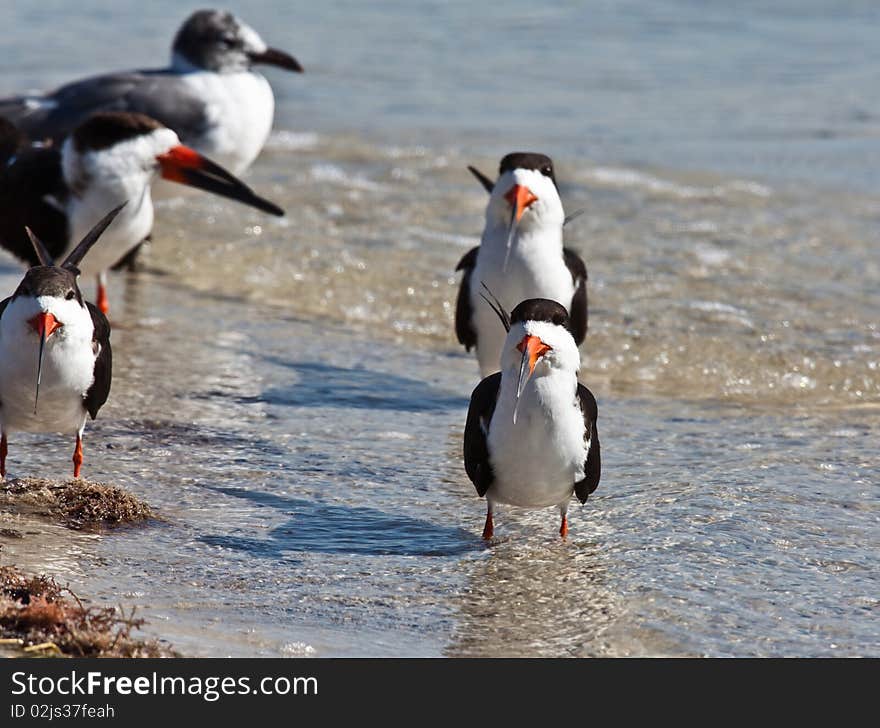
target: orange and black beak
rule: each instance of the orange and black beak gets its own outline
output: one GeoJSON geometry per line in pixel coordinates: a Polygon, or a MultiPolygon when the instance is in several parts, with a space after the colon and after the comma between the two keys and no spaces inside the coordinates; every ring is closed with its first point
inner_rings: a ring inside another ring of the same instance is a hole
{"type": "Polygon", "coordinates": [[[292,56],[280,50],[271,47],[260,53],[247,53],[252,63],[271,65],[287,70],[300,73],[305,72],[300,63],[292,56]]]}
{"type": "Polygon", "coordinates": [[[516,422],[519,400],[528,381],[534,372],[538,360],[553,348],[544,343],[539,337],[531,335],[526,335],[517,346],[517,349],[522,352],[522,356],[517,387],[516,400],[513,419],[514,423],[516,422]]]}
{"type": "Polygon", "coordinates": [[[37,409],[41,376],[44,349],[47,338],[59,328],[64,325],[56,319],[53,314],[44,311],[28,320],[29,325],[40,335],[40,343],[38,357],[38,367],[35,396],[34,413],[37,414],[37,409]]]}
{"type": "Polygon", "coordinates": [[[538,199],[529,188],[523,185],[515,184],[504,196],[511,206],[513,211],[513,219],[518,223],[526,209],[538,199]]]}
{"type": "Polygon", "coordinates": [[[523,185],[515,184],[505,193],[504,197],[511,206],[511,216],[508,229],[507,246],[502,270],[506,270],[507,263],[516,229],[526,209],[538,199],[529,188],[523,185]]]}
{"type": "Polygon", "coordinates": [[[253,190],[223,168],[189,147],[178,145],[167,152],[157,156],[163,178],[200,189],[241,202],[273,215],[282,216],[285,212],[275,204],[256,195],[253,190]]]}

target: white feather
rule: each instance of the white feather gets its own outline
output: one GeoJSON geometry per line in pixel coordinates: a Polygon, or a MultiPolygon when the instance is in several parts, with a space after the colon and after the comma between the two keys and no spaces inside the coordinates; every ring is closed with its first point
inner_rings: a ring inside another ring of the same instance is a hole
{"type": "Polygon", "coordinates": [[[477,356],[483,378],[499,370],[505,332],[497,317],[480,295],[484,282],[509,312],[524,299],[545,298],[558,302],[569,310],[575,289],[570,272],[564,263],[562,229],[565,215],[559,195],[551,179],[534,170],[517,169],[503,174],[496,183],[487,206],[486,222],[470,284],[472,323],[477,335],[477,356]],[[507,245],[511,208],[503,196],[515,183],[527,187],[539,198],[527,208],[518,224],[508,254],[507,245]]]}
{"type": "Polygon", "coordinates": [[[532,321],[513,325],[504,345],[501,382],[497,405],[490,423],[487,443],[495,480],[486,496],[490,501],[525,507],[558,506],[564,510],[572,494],[575,482],[583,478],[588,448],[584,419],[577,400],[577,373],[581,361],[574,340],[565,329],[548,323],[532,321]],[[521,357],[517,345],[526,334],[537,336],[552,349],[539,360],[519,399],[516,422],[513,418],[521,357]]]}
{"type": "Polygon", "coordinates": [[[92,347],[93,325],[89,312],[76,301],[47,296],[36,298],[20,296],[9,302],[0,320],[0,423],[4,432],[17,431],[74,433],[82,430],[87,415],[82,399],[94,381],[94,369],[97,352],[92,347]],[[37,414],[33,414],[39,345],[39,336],[27,321],[42,311],[52,313],[63,325],[47,338],[44,351],[42,377],[37,414]]]}
{"type": "Polygon", "coordinates": [[[249,70],[233,73],[195,72],[183,75],[180,80],[187,85],[206,102],[206,110],[209,121],[206,133],[198,138],[186,138],[186,143],[237,175],[241,174],[253,163],[268,139],[272,126],[274,114],[274,96],[268,81],[260,74],[249,70]]]}
{"type": "Polygon", "coordinates": [[[150,185],[156,174],[158,163],[156,157],[180,143],[176,133],[164,127],[103,149],[79,153],[70,137],[64,144],[62,151],[62,167],[65,181],[72,192],[67,208],[71,234],[65,256],[93,226],[116,205],[128,200],[127,204],[82,261],[80,268],[84,275],[95,275],[108,269],[148,235],[152,228],[154,216],[150,185]]]}

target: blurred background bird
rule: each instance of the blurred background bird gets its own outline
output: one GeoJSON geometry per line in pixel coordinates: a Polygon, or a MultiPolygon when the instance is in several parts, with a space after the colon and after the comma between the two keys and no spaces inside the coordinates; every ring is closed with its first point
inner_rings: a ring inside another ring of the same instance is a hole
{"type": "Polygon", "coordinates": [[[7,121],[0,125],[0,147],[7,155],[0,170],[0,245],[31,264],[37,262],[24,230],[27,225],[42,239],[51,255],[60,258],[85,231],[98,214],[123,201],[130,201],[93,250],[81,272],[98,277],[97,306],[106,314],[110,308],[105,289],[106,271],[149,235],[155,217],[150,185],[157,177],[233,199],[273,215],[284,215],[283,210],[255,194],[250,188],[220,166],[180,142],[176,133],[148,116],[130,112],[102,112],[93,115],[77,127],[61,146],[28,145],[23,134],[7,121]]]}
{"type": "Polygon", "coordinates": [[[126,111],[146,114],[175,131],[183,143],[211,157],[237,175],[243,173],[259,154],[271,131],[274,113],[274,95],[268,82],[253,66],[262,64],[302,73],[302,67],[294,57],[265,43],[255,30],[231,13],[217,10],[198,10],[185,21],[174,38],[169,66],[163,68],[106,73],[69,83],[47,94],[26,94],[0,99],[0,114],[14,123],[31,139],[59,143],[92,114],[99,111],[126,111]]]}
{"type": "Polygon", "coordinates": [[[494,183],[475,168],[470,169],[490,194],[481,244],[464,255],[456,269],[464,271],[457,299],[455,326],[458,340],[469,351],[475,347],[482,377],[498,370],[504,337],[492,310],[481,298],[482,285],[488,286],[503,305],[509,308],[526,299],[540,297],[557,301],[567,309],[576,345],[582,343],[587,331],[587,272],[583,260],[572,250],[564,247],[562,231],[566,220],[558,190],[552,162],[546,155],[534,153],[510,153],[501,160],[498,179],[494,183]]]}

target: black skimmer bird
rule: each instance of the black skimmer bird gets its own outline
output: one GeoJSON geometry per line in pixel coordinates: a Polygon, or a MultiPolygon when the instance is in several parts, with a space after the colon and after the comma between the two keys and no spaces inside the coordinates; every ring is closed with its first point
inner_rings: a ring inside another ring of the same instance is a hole
{"type": "Polygon", "coordinates": [[[32,140],[53,140],[58,144],[88,117],[97,111],[130,111],[146,114],[174,130],[185,144],[210,157],[237,174],[244,172],[259,154],[271,131],[274,113],[274,97],[269,82],[252,68],[257,64],[273,65],[291,71],[302,72],[302,67],[295,58],[266,44],[255,30],[230,13],[216,10],[201,10],[192,14],[180,28],[173,42],[170,66],[165,68],[111,73],[75,81],[45,95],[25,95],[0,99],[0,114],[14,123],[32,140]]]}
{"type": "Polygon", "coordinates": [[[23,229],[28,225],[42,241],[54,258],[62,257],[102,211],[127,200],[131,200],[97,244],[82,268],[83,275],[98,275],[97,305],[106,314],[108,307],[105,286],[107,270],[143,241],[152,229],[154,214],[150,185],[156,176],[233,199],[274,215],[284,215],[282,209],[255,194],[249,187],[218,165],[181,143],[176,133],[150,117],[132,112],[101,112],[90,117],[73,131],[61,146],[25,145],[10,124],[0,126],[0,147],[9,155],[0,169],[0,245],[32,265],[39,262],[23,229]]]}
{"type": "Polygon", "coordinates": [[[566,309],[557,302],[542,298],[526,300],[518,304],[508,316],[495,297],[486,299],[487,306],[498,314],[507,330],[501,358],[501,371],[484,378],[472,393],[464,435],[464,466],[479,495],[487,498],[488,507],[483,536],[487,541],[494,535],[493,508],[495,503],[534,508],[557,506],[561,515],[560,534],[564,539],[568,532],[567,509],[573,492],[582,504],[598,485],[601,472],[596,400],[590,391],[577,381],[580,357],[566,309]]]}
{"type": "Polygon", "coordinates": [[[568,309],[574,339],[579,346],[587,332],[587,271],[583,260],[572,250],[563,246],[563,226],[567,220],[558,192],[552,161],[546,155],[533,153],[510,153],[501,160],[498,180],[494,183],[475,168],[469,167],[490,194],[481,243],[462,258],[456,269],[464,271],[456,306],[456,332],[458,340],[469,351],[475,347],[482,377],[498,370],[504,338],[492,310],[481,297],[482,284],[488,286],[507,307],[530,298],[546,298],[557,301],[568,309]]]}
{"type": "Polygon", "coordinates": [[[7,434],[15,431],[77,433],[73,458],[75,478],[79,478],[83,460],[82,436],[87,417],[94,419],[109,395],[111,383],[112,354],[110,344],[110,326],[104,315],[93,305],[84,301],[77,284],[78,265],[123,207],[125,202],[108,214],[91,229],[60,265],[56,265],[46,247],[28,230],[39,265],[29,269],[13,295],[0,302],[0,456],[0,477],[6,477],[7,434]]]}

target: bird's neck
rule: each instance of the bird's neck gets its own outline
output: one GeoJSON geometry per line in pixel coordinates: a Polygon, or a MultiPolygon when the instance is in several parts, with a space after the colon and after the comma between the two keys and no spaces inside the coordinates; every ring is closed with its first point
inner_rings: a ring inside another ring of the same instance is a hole
{"type": "MultiPolygon", "coordinates": [[[[561,255],[563,247],[562,227],[554,225],[519,225],[511,238],[510,255],[518,254],[528,256],[531,252],[536,251],[546,255],[557,252],[561,255]]],[[[509,228],[507,222],[496,222],[487,228],[481,245],[506,252],[509,232],[509,228]]]]}
{"type": "Polygon", "coordinates": [[[173,51],[171,56],[170,65],[170,70],[176,73],[184,74],[183,73],[203,72],[209,70],[194,63],[185,56],[177,51],[173,51]]]}
{"type": "MultiPolygon", "coordinates": [[[[548,367],[545,371],[537,372],[527,382],[519,398],[518,415],[529,410],[543,413],[550,417],[562,406],[573,403],[577,389],[577,376],[575,372],[556,367],[548,367]]],[[[517,404],[516,396],[519,377],[519,364],[503,370],[498,402],[499,407],[512,413],[517,404]]]]}
{"type": "Polygon", "coordinates": [[[214,73],[222,75],[226,74],[243,73],[251,70],[249,66],[237,63],[233,63],[228,65],[219,65],[216,67],[210,68],[197,64],[178,51],[173,51],[171,57],[170,71],[180,74],[195,73],[214,73]]]}

